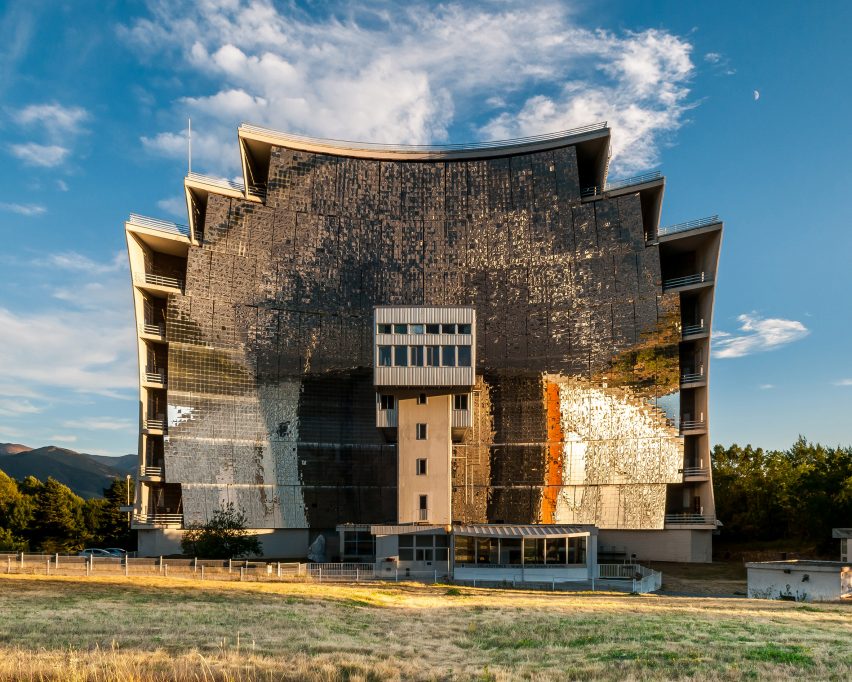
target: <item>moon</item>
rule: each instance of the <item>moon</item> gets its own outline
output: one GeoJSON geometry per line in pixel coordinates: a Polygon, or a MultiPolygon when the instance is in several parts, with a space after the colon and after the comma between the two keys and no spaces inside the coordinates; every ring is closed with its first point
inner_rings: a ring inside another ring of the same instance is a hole
{"type": "Polygon", "coordinates": [[[753,97],[754,101],[755,101],[759,100],[760,96],[760,92],[758,90],[754,90],[753,93],[753,97]]]}

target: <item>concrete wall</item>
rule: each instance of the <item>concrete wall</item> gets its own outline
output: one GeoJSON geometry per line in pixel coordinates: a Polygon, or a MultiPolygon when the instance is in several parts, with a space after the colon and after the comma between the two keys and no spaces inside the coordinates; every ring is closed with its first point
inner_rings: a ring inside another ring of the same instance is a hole
{"type": "MultiPolygon", "coordinates": [[[[841,572],[840,567],[828,570],[819,567],[804,565],[799,566],[793,565],[788,566],[748,564],[747,572],[748,578],[748,596],[752,598],[773,599],[789,599],[797,601],[830,601],[839,599],[841,595],[841,572]]],[[[847,589],[852,585],[852,571],[847,570],[844,577],[847,589]]]]}
{"type": "MultiPolygon", "coordinates": [[[[308,549],[310,532],[306,529],[291,530],[260,529],[250,531],[257,536],[262,545],[263,552],[261,556],[265,558],[290,559],[305,559],[308,549]]],[[[138,530],[138,556],[145,557],[168,556],[182,553],[181,542],[184,531],[177,529],[138,530]]],[[[329,561],[338,554],[337,541],[326,533],[326,556],[329,561]]]]}
{"type": "Polygon", "coordinates": [[[644,560],[680,562],[693,562],[708,563],[712,562],[712,531],[696,530],[629,531],[614,530],[599,530],[598,545],[623,547],[628,555],[634,554],[640,562],[644,560]]]}
{"type": "Polygon", "coordinates": [[[574,567],[550,568],[546,567],[536,568],[509,567],[501,568],[477,567],[455,567],[453,577],[457,580],[509,581],[528,582],[542,582],[549,583],[553,581],[559,582],[582,581],[589,579],[588,567],[584,565],[574,567]]]}

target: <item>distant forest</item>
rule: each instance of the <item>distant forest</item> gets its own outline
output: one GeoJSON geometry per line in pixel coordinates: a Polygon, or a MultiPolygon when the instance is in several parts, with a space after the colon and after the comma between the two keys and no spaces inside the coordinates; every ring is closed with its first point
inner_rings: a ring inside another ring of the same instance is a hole
{"type": "MultiPolygon", "coordinates": [[[[823,447],[800,438],[789,450],[779,451],[733,445],[729,447],[715,446],[712,459],[717,518],[723,523],[718,541],[739,543],[777,541],[796,547],[808,542],[825,552],[832,552],[831,528],[852,526],[852,447],[823,447]]],[[[134,534],[128,530],[127,515],[118,509],[126,502],[127,490],[125,479],[116,480],[104,492],[106,498],[84,500],[64,485],[50,478],[43,482],[31,476],[17,483],[0,470],[0,551],[72,552],[87,547],[115,546],[130,549],[136,546],[134,534]]]]}

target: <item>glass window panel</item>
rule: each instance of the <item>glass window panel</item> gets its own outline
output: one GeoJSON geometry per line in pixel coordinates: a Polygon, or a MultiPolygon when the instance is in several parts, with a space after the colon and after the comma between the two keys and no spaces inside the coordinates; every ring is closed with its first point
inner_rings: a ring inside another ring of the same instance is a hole
{"type": "Polygon", "coordinates": [[[447,334],[456,334],[456,324],[442,324],[441,329],[442,333],[447,334]]]}
{"type": "Polygon", "coordinates": [[[454,541],[454,551],[455,561],[458,563],[475,563],[475,539],[471,537],[456,535],[454,541]]]}
{"type": "Polygon", "coordinates": [[[459,345],[458,348],[458,366],[465,367],[471,366],[471,347],[468,345],[459,345]]]}
{"type": "Polygon", "coordinates": [[[413,548],[399,548],[399,557],[400,561],[413,561],[414,552],[413,548]]]}
{"type": "Polygon", "coordinates": [[[471,332],[471,325],[469,324],[458,324],[457,329],[459,334],[470,334],[471,332]]]}
{"type": "Polygon", "coordinates": [[[454,410],[468,410],[468,397],[467,393],[462,395],[454,395],[454,410]]]}
{"type": "Polygon", "coordinates": [[[378,346],[378,366],[391,366],[391,352],[392,346],[378,346]]]}
{"type": "Polygon", "coordinates": [[[413,324],[409,326],[409,330],[411,334],[425,334],[425,325],[421,324],[413,324]]]}
{"type": "Polygon", "coordinates": [[[433,535],[415,535],[415,546],[419,548],[432,548],[434,544],[433,535]]]}
{"type": "Polygon", "coordinates": [[[414,536],[409,534],[406,534],[398,536],[399,548],[406,547],[414,547],[414,536]]]}
{"type": "Polygon", "coordinates": [[[411,366],[415,366],[422,367],[424,364],[424,346],[410,346],[409,349],[410,358],[410,362],[411,366]]]}
{"type": "Polygon", "coordinates": [[[433,561],[433,551],[430,547],[430,549],[416,549],[415,551],[416,561],[425,561],[429,562],[433,561]]]}
{"type": "Polygon", "coordinates": [[[442,366],[449,367],[455,366],[455,354],[456,346],[442,346],[442,366]]]}
{"type": "Polygon", "coordinates": [[[394,395],[381,395],[380,400],[381,410],[394,410],[394,395]]]}
{"type": "Polygon", "coordinates": [[[436,334],[440,333],[440,324],[426,324],[426,334],[436,334]]]}
{"type": "Polygon", "coordinates": [[[529,564],[544,564],[544,539],[529,538],[525,538],[523,542],[524,548],[524,563],[529,564]]]}
{"type": "Polygon", "coordinates": [[[432,367],[436,367],[440,366],[440,346],[425,346],[426,354],[426,366],[432,367]]]}
{"type": "Polygon", "coordinates": [[[394,346],[394,366],[403,367],[408,365],[408,346],[394,346]]]}
{"type": "Polygon", "coordinates": [[[566,564],[566,538],[548,538],[546,541],[546,562],[549,564],[566,564]]]}
{"type": "Polygon", "coordinates": [[[436,547],[449,547],[449,536],[444,534],[434,536],[435,542],[436,547]]]}
{"type": "Polygon", "coordinates": [[[396,334],[408,334],[408,324],[393,324],[393,332],[396,334]]]}
{"type": "Polygon", "coordinates": [[[522,542],[521,538],[504,538],[500,540],[500,564],[521,564],[521,559],[522,542]]]}
{"type": "Polygon", "coordinates": [[[446,561],[448,558],[449,549],[445,548],[439,548],[435,550],[435,561],[446,561]]]}
{"type": "Polygon", "coordinates": [[[382,334],[387,334],[391,333],[391,324],[381,323],[377,325],[377,333],[382,334]]]}

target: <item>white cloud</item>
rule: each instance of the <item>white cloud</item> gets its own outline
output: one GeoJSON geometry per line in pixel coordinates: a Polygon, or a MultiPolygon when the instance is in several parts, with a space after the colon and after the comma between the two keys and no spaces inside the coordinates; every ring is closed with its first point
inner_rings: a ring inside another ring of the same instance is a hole
{"type": "Polygon", "coordinates": [[[775,388],[774,384],[765,383],[767,384],[763,384],[759,385],[759,389],[764,390],[770,390],[775,388]]]}
{"type": "Polygon", "coordinates": [[[73,443],[77,441],[77,436],[68,434],[51,435],[48,440],[53,442],[68,443],[73,443]]]}
{"type": "Polygon", "coordinates": [[[162,199],[157,202],[157,206],[162,210],[171,216],[181,218],[185,221],[187,218],[187,206],[185,197],[181,195],[162,199]]]}
{"type": "Polygon", "coordinates": [[[20,400],[16,400],[11,398],[0,398],[0,416],[18,416],[28,414],[36,414],[41,412],[42,408],[32,404],[29,400],[24,399],[20,400]]]}
{"type": "Polygon", "coordinates": [[[20,430],[2,425],[0,425],[0,434],[1,434],[7,437],[18,438],[24,435],[20,430]]]}
{"type": "Polygon", "coordinates": [[[834,382],[835,387],[836,386],[852,386],[852,378],[845,378],[834,382]]]}
{"type": "Polygon", "coordinates": [[[14,144],[10,146],[11,153],[16,157],[22,160],[25,164],[40,167],[54,167],[59,165],[64,162],[71,150],[66,147],[54,144],[48,145],[44,145],[31,142],[30,143],[14,144]]]}
{"type": "Polygon", "coordinates": [[[128,268],[127,255],[120,251],[115,253],[111,261],[104,263],[94,261],[87,256],[71,251],[51,254],[42,259],[37,260],[33,263],[40,266],[48,267],[94,275],[99,274],[114,273],[128,268]]]}
{"type": "Polygon", "coordinates": [[[89,117],[87,110],[76,106],[68,107],[55,103],[50,104],[38,104],[28,105],[13,115],[14,120],[19,124],[25,126],[42,126],[52,138],[67,135],[75,135],[82,132],[82,125],[89,117]]]}
{"type": "Polygon", "coordinates": [[[758,352],[773,350],[802,339],[811,332],[799,321],[776,318],[762,318],[754,313],[739,315],[737,319],[740,323],[739,333],[727,334],[714,333],[713,356],[717,358],[729,358],[742,357],[758,352]]]}
{"type": "Polygon", "coordinates": [[[0,202],[0,210],[19,214],[25,216],[32,217],[41,215],[45,213],[47,209],[43,206],[36,204],[28,204],[6,203],[0,202]]]}
{"type": "Polygon", "coordinates": [[[722,58],[721,54],[714,52],[709,52],[704,55],[704,60],[709,63],[716,64],[720,62],[722,58]]]}
{"type": "Polygon", "coordinates": [[[452,125],[482,139],[531,135],[608,120],[613,128],[614,169],[619,173],[656,164],[661,137],[683,124],[693,67],[689,42],[663,30],[615,33],[579,25],[571,9],[558,2],[543,2],[520,8],[502,2],[486,5],[415,3],[347,6],[348,15],[316,19],[264,0],[231,0],[190,4],[152,2],[150,16],[122,29],[123,37],[147,55],[177,53],[184,66],[201,77],[194,82],[217,82],[213,90],[175,102],[176,127],[142,138],[147,150],[176,158],[186,155],[185,115],[193,116],[193,157],[214,172],[231,174],[239,162],[234,137],[236,124],[243,121],[304,134],[378,142],[424,144],[447,140],[452,125]],[[483,101],[494,113],[489,121],[481,121],[483,101]]]}
{"type": "Polygon", "coordinates": [[[62,422],[62,426],[68,428],[77,428],[86,430],[103,431],[134,431],[137,427],[137,422],[130,419],[115,418],[109,417],[93,417],[70,421],[62,422]]]}
{"type": "Polygon", "coordinates": [[[56,181],[57,187],[60,191],[65,192],[69,191],[69,187],[66,182],[60,179],[56,181]]]}

